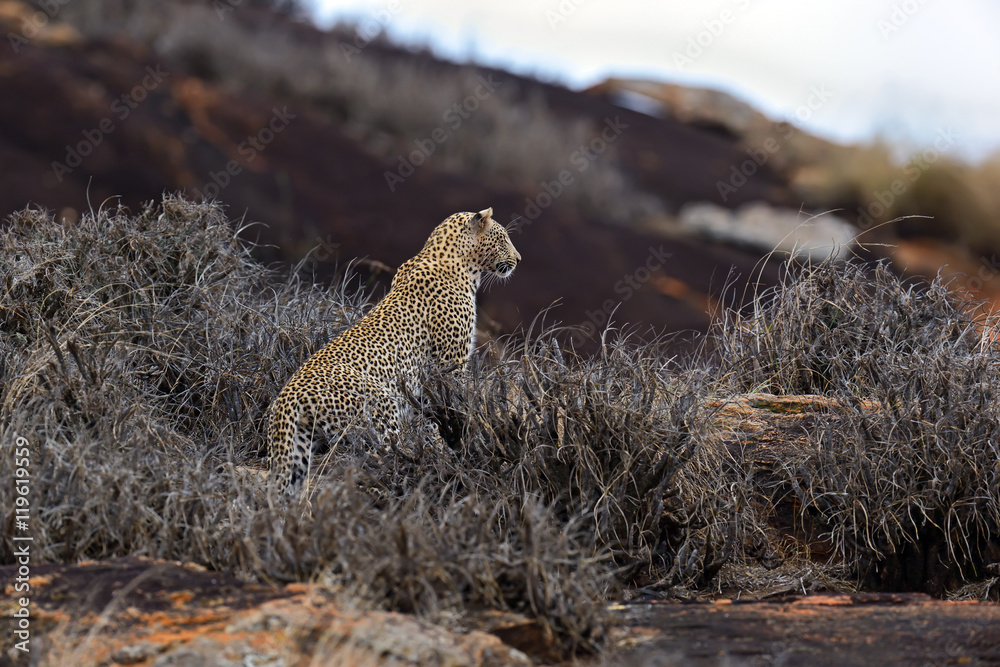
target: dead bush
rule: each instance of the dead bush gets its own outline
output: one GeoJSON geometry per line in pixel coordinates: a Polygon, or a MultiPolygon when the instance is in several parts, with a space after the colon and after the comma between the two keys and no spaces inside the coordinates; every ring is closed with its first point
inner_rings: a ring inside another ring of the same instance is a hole
{"type": "Polygon", "coordinates": [[[780,285],[755,297],[746,313],[729,312],[717,332],[722,366],[738,390],[825,394],[839,399],[828,425],[808,434],[807,446],[786,456],[780,468],[785,490],[796,498],[803,522],[821,521],[841,563],[850,569],[866,587],[884,590],[923,590],[940,595],[983,577],[992,563],[1000,561],[1000,448],[1000,354],[987,335],[996,322],[982,315],[986,306],[950,289],[945,280],[902,281],[882,263],[871,267],[852,261],[843,266],[831,262],[788,269],[780,285]]]}
{"type": "Polygon", "coordinates": [[[764,391],[779,394],[819,394],[852,388],[861,393],[886,380],[885,369],[892,368],[900,358],[910,358],[945,345],[970,353],[983,343],[977,313],[982,312],[963,294],[953,291],[944,279],[906,281],[896,276],[885,262],[870,266],[854,259],[843,264],[833,261],[804,266],[787,265],[779,285],[752,295],[743,309],[724,312],[715,329],[722,367],[740,391],[764,391]]]}

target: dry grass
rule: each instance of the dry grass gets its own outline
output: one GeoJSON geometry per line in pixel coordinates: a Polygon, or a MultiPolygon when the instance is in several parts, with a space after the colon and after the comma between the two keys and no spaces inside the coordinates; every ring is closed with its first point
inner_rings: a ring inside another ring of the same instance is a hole
{"type": "MultiPolygon", "coordinates": [[[[261,466],[264,410],[304,358],[361,315],[369,301],[339,284],[327,289],[280,277],[255,262],[218,207],[169,197],[138,212],[100,211],[69,227],[31,210],[15,215],[0,236],[0,441],[7,452],[18,435],[31,446],[34,563],[137,555],[189,561],[251,580],[315,580],[343,586],[364,603],[451,622],[476,609],[512,609],[539,619],[569,650],[600,646],[610,620],[602,603],[635,590],[693,596],[743,586],[747,595],[788,591],[789,581],[820,590],[845,573],[870,588],[896,588],[995,593],[996,586],[979,586],[1000,560],[1000,451],[1000,359],[960,300],[939,283],[903,284],[882,267],[820,265],[789,272],[780,287],[759,296],[745,313],[729,312],[716,334],[720,367],[665,358],[656,347],[609,337],[599,357],[583,358],[560,346],[561,332],[551,329],[500,345],[459,376],[428,374],[400,446],[376,456],[357,445],[337,448],[303,499],[270,497],[264,479],[245,470],[261,466]],[[713,408],[723,396],[764,388],[778,393],[815,392],[837,397],[843,407],[835,429],[820,427],[782,460],[775,473],[785,493],[795,497],[801,520],[821,525],[837,551],[831,563],[806,563],[762,523],[774,490],[721,444],[713,408]],[[782,570],[768,570],[776,553],[787,557],[782,570]]],[[[6,526],[14,520],[13,485],[2,486],[0,496],[6,526]]],[[[0,542],[0,562],[12,563],[14,546],[8,533],[0,542]]],[[[0,477],[13,478],[14,456],[2,457],[0,477]]]]}
{"type": "MultiPolygon", "coordinates": [[[[319,579],[345,585],[371,604],[443,618],[459,609],[495,608],[519,610],[543,621],[569,648],[599,644],[607,619],[601,603],[625,581],[701,581],[719,567],[727,547],[726,506],[706,488],[685,492],[684,472],[706,431],[707,418],[699,402],[705,375],[672,368],[651,349],[619,343],[603,361],[564,356],[548,334],[508,348],[491,362],[479,359],[466,379],[427,376],[427,396],[418,404],[445,437],[432,438],[419,418],[398,449],[378,456],[342,448],[306,497],[293,503],[269,496],[263,479],[242,469],[260,461],[265,410],[301,360],[358,317],[367,304],[366,296],[281,279],[253,261],[218,207],[169,197],[134,216],[123,210],[101,211],[67,227],[33,210],[17,214],[0,235],[0,273],[3,277],[0,420],[5,448],[19,435],[32,445],[32,524],[39,563],[138,555],[189,561],[245,578],[282,581],[319,579]],[[711,506],[719,517],[702,514],[700,505],[711,506]]],[[[14,520],[13,487],[0,491],[6,522],[14,520]]],[[[11,562],[13,545],[8,534],[0,544],[0,562],[11,562]]],[[[12,477],[13,456],[2,458],[0,476],[12,477]]]]}
{"type": "Polygon", "coordinates": [[[898,237],[924,236],[955,242],[975,252],[995,252],[1000,246],[1000,186],[1000,152],[977,163],[969,163],[957,154],[957,147],[946,140],[949,132],[943,127],[939,146],[917,150],[905,159],[900,159],[889,143],[879,138],[865,145],[838,145],[792,128],[744,138],[747,148],[759,147],[766,140],[778,140],[783,149],[775,155],[773,165],[789,178],[791,186],[809,209],[844,209],[846,216],[856,216],[862,229],[882,228],[882,234],[891,230],[898,237]]]}
{"type": "Polygon", "coordinates": [[[872,269],[851,261],[842,267],[829,262],[788,272],[780,286],[756,296],[745,314],[730,312],[718,333],[723,364],[739,391],[762,389],[776,393],[817,393],[836,397],[846,414],[833,425],[808,434],[808,445],[783,461],[782,472],[788,489],[797,496],[804,521],[819,518],[840,559],[868,586],[890,590],[915,589],[941,594],[967,580],[981,579],[1000,554],[1000,352],[984,336],[983,305],[949,289],[943,280],[903,282],[880,263],[872,269]]]}
{"type": "Polygon", "coordinates": [[[595,557],[605,554],[617,565],[619,579],[626,581],[657,581],[661,585],[706,581],[721,566],[727,552],[732,509],[716,490],[686,484],[708,434],[712,414],[704,402],[708,379],[703,369],[681,369],[672,361],[655,355],[650,347],[629,346],[626,339],[610,343],[605,356],[579,359],[559,346],[553,330],[540,337],[530,338],[495,365],[474,364],[470,380],[436,377],[424,393],[429,398],[424,410],[447,437],[448,446],[461,454],[462,465],[493,478],[492,484],[518,494],[537,494],[561,521],[583,534],[595,557]]]}
{"type": "Polygon", "coordinates": [[[831,262],[801,268],[789,267],[776,287],[751,295],[742,311],[724,311],[716,329],[724,373],[731,374],[739,391],[764,391],[777,394],[822,394],[834,391],[864,393],[886,381],[886,370],[896,367],[900,360],[917,358],[933,350],[947,349],[957,354],[994,354],[983,346],[981,309],[965,295],[953,291],[944,279],[903,281],[883,262],[872,267],[852,260],[844,265],[831,262]]]}

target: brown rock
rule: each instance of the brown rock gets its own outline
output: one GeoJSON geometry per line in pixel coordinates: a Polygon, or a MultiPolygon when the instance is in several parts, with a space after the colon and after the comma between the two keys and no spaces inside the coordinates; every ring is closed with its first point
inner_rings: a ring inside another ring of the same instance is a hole
{"type": "MultiPolygon", "coordinates": [[[[247,583],[194,566],[139,558],[126,558],[75,565],[42,565],[33,569],[42,575],[32,579],[33,649],[52,664],[85,666],[114,664],[170,666],[193,665],[296,665],[300,664],[460,666],[531,665],[531,659],[493,634],[481,631],[455,632],[406,614],[348,608],[333,590],[312,583],[276,587],[247,583]]],[[[0,568],[0,579],[12,581],[12,568],[0,568]]],[[[10,612],[4,607],[3,616],[10,619],[10,612]]]]}
{"type": "Polygon", "coordinates": [[[620,647],[607,663],[643,666],[670,664],[697,665],[741,664],[770,665],[927,664],[997,664],[1000,660],[1000,604],[939,601],[922,594],[856,594],[840,595],[793,596],[769,601],[685,604],[675,603],[628,605],[617,608],[630,627],[628,633],[617,641],[620,647]]]}

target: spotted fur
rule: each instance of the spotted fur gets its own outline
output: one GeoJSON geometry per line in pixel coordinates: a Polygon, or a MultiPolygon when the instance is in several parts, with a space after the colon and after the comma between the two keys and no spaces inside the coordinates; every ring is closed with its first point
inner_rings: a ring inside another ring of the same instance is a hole
{"type": "Polygon", "coordinates": [[[268,432],[272,478],[286,493],[297,493],[308,475],[316,439],[324,438],[334,443],[341,437],[356,437],[371,434],[386,444],[398,437],[402,405],[398,382],[414,378],[425,367],[465,367],[475,343],[476,292],[484,276],[508,277],[521,259],[504,228],[492,219],[492,208],[476,213],[464,212],[450,216],[434,229],[421,251],[399,268],[388,293],[369,313],[306,361],[293,375],[272,405],[268,432]]]}

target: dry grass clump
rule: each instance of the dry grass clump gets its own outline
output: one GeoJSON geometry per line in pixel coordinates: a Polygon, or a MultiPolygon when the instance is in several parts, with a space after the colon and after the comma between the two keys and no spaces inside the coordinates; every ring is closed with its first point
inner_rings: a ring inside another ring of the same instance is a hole
{"type": "MultiPolygon", "coordinates": [[[[372,604],[445,618],[457,611],[495,608],[519,610],[542,621],[567,647],[599,644],[608,621],[602,603],[623,580],[666,584],[704,581],[732,550],[729,501],[691,473],[708,419],[698,399],[706,383],[703,375],[670,367],[653,349],[617,344],[599,361],[566,356],[546,335],[510,348],[491,363],[478,359],[467,377],[428,376],[426,396],[416,403],[432,420],[418,416],[398,448],[375,455],[352,445],[338,447],[308,496],[295,502],[269,496],[265,480],[244,467],[259,461],[266,408],[301,361],[361,314],[367,297],[281,279],[255,262],[217,206],[168,197],[133,216],[121,209],[86,216],[76,225],[61,225],[39,211],[17,213],[0,234],[0,388],[0,439],[6,452],[18,436],[30,444],[33,563],[138,555],[188,561],[250,579],[286,581],[316,579],[341,584],[372,604]]],[[[10,526],[14,519],[13,484],[0,489],[1,519],[10,526]]],[[[0,562],[12,563],[14,545],[9,532],[0,541],[0,562]]],[[[0,477],[13,478],[14,456],[0,458],[0,477]]]]}
{"type": "Polygon", "coordinates": [[[682,370],[647,346],[631,346],[626,338],[609,343],[602,356],[585,360],[562,348],[551,331],[528,340],[493,366],[473,365],[470,380],[436,377],[426,386],[423,408],[445,436],[448,447],[458,454],[464,482],[506,489],[506,493],[536,495],[560,521],[580,535],[594,557],[605,555],[613,560],[620,580],[658,585],[701,584],[710,579],[734,549],[735,501],[727,492],[705,482],[704,474],[718,475],[698,467],[699,454],[709,434],[712,412],[703,400],[708,392],[708,379],[703,369],[682,370]]]}
{"type": "Polygon", "coordinates": [[[967,581],[982,579],[989,565],[1000,562],[1000,358],[993,350],[973,351],[943,341],[939,346],[913,354],[900,354],[882,369],[883,378],[864,398],[854,391],[835,391],[848,417],[835,429],[824,428],[813,434],[806,448],[784,462],[784,472],[801,500],[802,512],[820,516],[840,557],[850,561],[866,586],[884,590],[924,590],[939,596],[967,581]]]}
{"type": "Polygon", "coordinates": [[[930,281],[903,281],[883,262],[871,267],[854,259],[843,264],[828,261],[802,267],[788,266],[779,285],[752,295],[744,309],[724,312],[715,330],[722,367],[732,378],[739,391],[764,391],[777,394],[823,394],[833,391],[864,391],[889,380],[884,372],[902,358],[912,358],[946,346],[971,355],[983,342],[975,311],[966,296],[956,292],[940,277],[930,281]]]}
{"type": "Polygon", "coordinates": [[[788,492],[796,495],[803,520],[824,526],[840,560],[850,567],[866,586],[886,590],[925,590],[940,595],[968,580],[981,579],[991,565],[1000,559],[1000,353],[985,338],[980,306],[951,291],[941,278],[925,283],[904,283],[881,264],[869,268],[849,261],[843,268],[830,262],[789,271],[780,286],[755,298],[748,314],[731,313],[718,334],[723,364],[740,390],[764,389],[783,393],[821,393],[838,398],[838,416],[807,436],[807,445],[786,455],[779,468],[788,492]]]}
{"type": "Polygon", "coordinates": [[[4,293],[0,308],[4,365],[3,412],[13,419],[22,409],[32,413],[31,423],[43,425],[45,435],[88,433],[105,428],[108,418],[116,425],[113,441],[127,441],[133,428],[162,430],[210,444],[223,437],[241,442],[254,438],[270,398],[305,353],[359,316],[365,303],[363,295],[338,292],[331,299],[319,288],[292,281],[281,284],[251,256],[218,206],[194,204],[168,195],[160,205],[150,205],[136,217],[123,210],[97,213],[73,225],[60,225],[41,212],[27,210],[12,216],[0,237],[3,250],[0,262],[4,293]]]}

